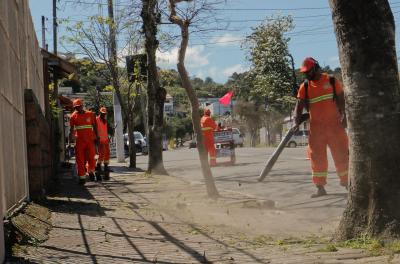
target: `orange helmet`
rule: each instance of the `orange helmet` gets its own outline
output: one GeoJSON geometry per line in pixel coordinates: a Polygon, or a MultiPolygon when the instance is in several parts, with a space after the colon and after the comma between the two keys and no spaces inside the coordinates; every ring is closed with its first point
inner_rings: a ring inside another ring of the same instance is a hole
{"type": "Polygon", "coordinates": [[[101,107],[99,111],[101,112],[99,113],[103,113],[106,114],[107,113],[107,109],[105,107],[101,107]]]}
{"type": "Polygon", "coordinates": [[[211,113],[210,109],[206,108],[204,110],[204,115],[210,116],[211,114],[211,113]]]}
{"type": "Polygon", "coordinates": [[[83,105],[83,103],[81,99],[76,99],[74,100],[73,101],[73,108],[78,107],[83,105]]]}
{"type": "Polygon", "coordinates": [[[318,62],[314,59],[312,57],[309,57],[305,58],[300,69],[300,72],[304,73],[309,71],[314,68],[314,67],[318,65],[318,62]]]}

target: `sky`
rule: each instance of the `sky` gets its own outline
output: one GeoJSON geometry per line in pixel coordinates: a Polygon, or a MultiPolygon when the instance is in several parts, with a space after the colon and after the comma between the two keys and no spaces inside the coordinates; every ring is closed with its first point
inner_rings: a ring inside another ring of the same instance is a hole
{"type": "MultiPolygon", "coordinates": [[[[227,28],[205,34],[192,34],[187,52],[186,66],[190,75],[202,78],[210,77],[217,82],[224,84],[233,72],[239,73],[249,69],[250,64],[246,58],[246,51],[241,48],[241,43],[244,38],[251,33],[253,28],[259,25],[264,19],[273,15],[292,15],[295,28],[286,35],[290,37],[289,51],[294,58],[295,65],[297,69],[304,58],[310,56],[318,60],[321,66],[339,67],[338,51],[329,6],[327,0],[226,0],[226,4],[217,10],[215,16],[226,22],[227,28]]],[[[104,5],[91,5],[87,4],[77,5],[71,0],[59,0],[58,15],[60,19],[67,18],[71,21],[87,20],[88,16],[100,14],[107,15],[106,0],[102,0],[104,5]]],[[[51,52],[53,46],[52,31],[52,0],[29,0],[32,16],[39,41],[41,37],[41,17],[43,14],[46,18],[46,41],[49,45],[51,52]]],[[[162,68],[176,69],[177,47],[172,47],[167,50],[157,51],[158,65],[162,68]]],[[[395,17],[397,28],[400,24],[400,0],[390,0],[392,11],[395,17]]],[[[125,8],[129,0],[114,0],[116,13],[125,8]]],[[[72,45],[59,45],[58,51],[63,52],[77,50],[72,45]]],[[[65,25],[61,23],[58,34],[61,36],[66,35],[65,25]]],[[[79,0],[84,3],[92,3],[100,0],[79,0]]],[[[165,29],[172,25],[160,25],[165,29]]],[[[396,31],[396,40],[399,36],[398,30],[396,31]]],[[[398,41],[396,41],[397,49],[399,46],[398,41]]]]}

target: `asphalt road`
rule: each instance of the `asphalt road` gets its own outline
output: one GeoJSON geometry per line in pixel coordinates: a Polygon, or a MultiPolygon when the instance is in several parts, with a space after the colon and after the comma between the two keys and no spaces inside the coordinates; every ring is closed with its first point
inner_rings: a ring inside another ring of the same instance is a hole
{"type": "MultiPolygon", "coordinates": [[[[339,185],[332,159],[329,157],[329,169],[328,182],[326,189],[329,195],[313,199],[309,197],[316,189],[312,183],[310,169],[310,161],[306,159],[306,147],[285,148],[270,174],[260,183],[257,179],[264,165],[274,150],[273,148],[236,148],[236,164],[232,166],[222,166],[211,168],[218,189],[223,189],[246,194],[264,200],[271,200],[275,202],[275,209],[287,215],[278,220],[287,222],[287,218],[293,218],[286,224],[295,223],[302,225],[308,225],[317,226],[321,229],[332,231],[337,224],[345,207],[347,196],[347,191],[339,185]]],[[[164,164],[169,173],[193,184],[204,182],[201,172],[197,149],[190,149],[184,147],[174,150],[164,151],[164,164]]],[[[138,166],[146,169],[147,161],[147,156],[138,156],[138,166]]]]}

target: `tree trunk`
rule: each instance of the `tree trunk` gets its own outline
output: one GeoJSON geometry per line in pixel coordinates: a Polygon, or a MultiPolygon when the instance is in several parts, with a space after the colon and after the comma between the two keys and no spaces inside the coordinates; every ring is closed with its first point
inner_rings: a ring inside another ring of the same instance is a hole
{"type": "Polygon", "coordinates": [[[181,44],[179,50],[178,61],[177,68],[181,78],[183,87],[185,88],[191,104],[191,110],[193,127],[196,134],[197,143],[197,147],[199,155],[201,166],[202,171],[205,181],[208,196],[214,198],[218,197],[219,195],[218,191],[215,185],[214,179],[208,162],[208,156],[205,147],[203,139],[202,131],[200,123],[202,121],[200,120],[199,103],[195,91],[194,91],[184,64],[187,46],[188,45],[189,35],[188,24],[181,25],[181,38],[182,36],[181,44]]]}
{"type": "Polygon", "coordinates": [[[164,89],[161,88],[159,82],[159,77],[156,62],[156,50],[158,46],[158,40],[156,39],[157,29],[157,14],[155,13],[155,9],[157,2],[156,0],[143,0],[142,5],[143,3],[141,15],[143,20],[143,26],[145,37],[145,47],[147,56],[148,72],[148,82],[147,86],[148,100],[148,116],[149,150],[148,173],[167,174],[163,164],[162,141],[163,117],[163,110],[165,97],[159,95],[164,94],[164,89]]]}
{"type": "Polygon", "coordinates": [[[388,1],[384,0],[367,1],[361,0],[330,0],[339,50],[343,78],[345,86],[346,105],[349,128],[350,150],[350,192],[347,206],[339,226],[338,233],[339,238],[346,239],[365,234],[377,237],[392,237],[400,235],[400,179],[399,175],[400,167],[400,142],[398,138],[400,125],[399,110],[399,81],[395,45],[395,25],[388,1]]]}
{"type": "Polygon", "coordinates": [[[129,147],[129,167],[132,168],[136,168],[136,149],[134,135],[134,120],[132,116],[129,116],[127,122],[128,129],[129,147]]]}

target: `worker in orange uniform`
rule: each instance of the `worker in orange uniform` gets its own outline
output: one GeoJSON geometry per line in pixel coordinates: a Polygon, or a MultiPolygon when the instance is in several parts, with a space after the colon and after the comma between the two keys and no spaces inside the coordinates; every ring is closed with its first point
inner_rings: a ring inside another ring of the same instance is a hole
{"type": "Polygon", "coordinates": [[[204,115],[201,119],[201,124],[203,135],[205,147],[210,157],[210,166],[216,166],[216,150],[214,144],[214,135],[213,131],[216,130],[217,126],[215,122],[211,117],[211,112],[207,107],[204,111],[204,115]]]}
{"type": "Polygon", "coordinates": [[[317,192],[311,196],[312,198],[322,196],[327,194],[324,187],[327,183],[328,166],[327,153],[327,146],[329,147],[334,161],[337,173],[341,185],[347,188],[348,182],[348,166],[349,162],[348,139],[345,129],[346,123],[344,94],[341,82],[325,73],[322,73],[319,64],[315,59],[308,57],[303,62],[300,72],[305,74],[306,80],[300,87],[297,95],[298,99],[295,110],[296,129],[300,124],[300,116],[302,115],[304,106],[309,109],[310,116],[309,153],[311,162],[312,174],[312,179],[317,188],[317,192]]]}
{"type": "Polygon", "coordinates": [[[95,148],[95,143],[97,140],[97,132],[95,116],[93,112],[89,111],[85,111],[83,108],[83,103],[81,99],[75,99],[73,102],[73,107],[75,111],[72,114],[70,118],[70,128],[71,126],[70,138],[75,137],[76,142],[75,147],[75,151],[77,171],[78,176],[79,180],[79,184],[84,184],[86,181],[86,170],[85,165],[88,164],[87,169],[88,175],[90,180],[95,180],[94,170],[95,172],[95,157],[96,153],[95,148]]]}
{"type": "Polygon", "coordinates": [[[109,172],[110,149],[108,133],[108,125],[106,117],[107,113],[107,111],[105,107],[101,107],[100,110],[100,114],[96,117],[96,121],[99,139],[98,152],[99,156],[97,161],[96,170],[96,177],[98,181],[101,181],[101,168],[102,162],[104,165],[104,178],[105,180],[109,180],[109,172]]]}

